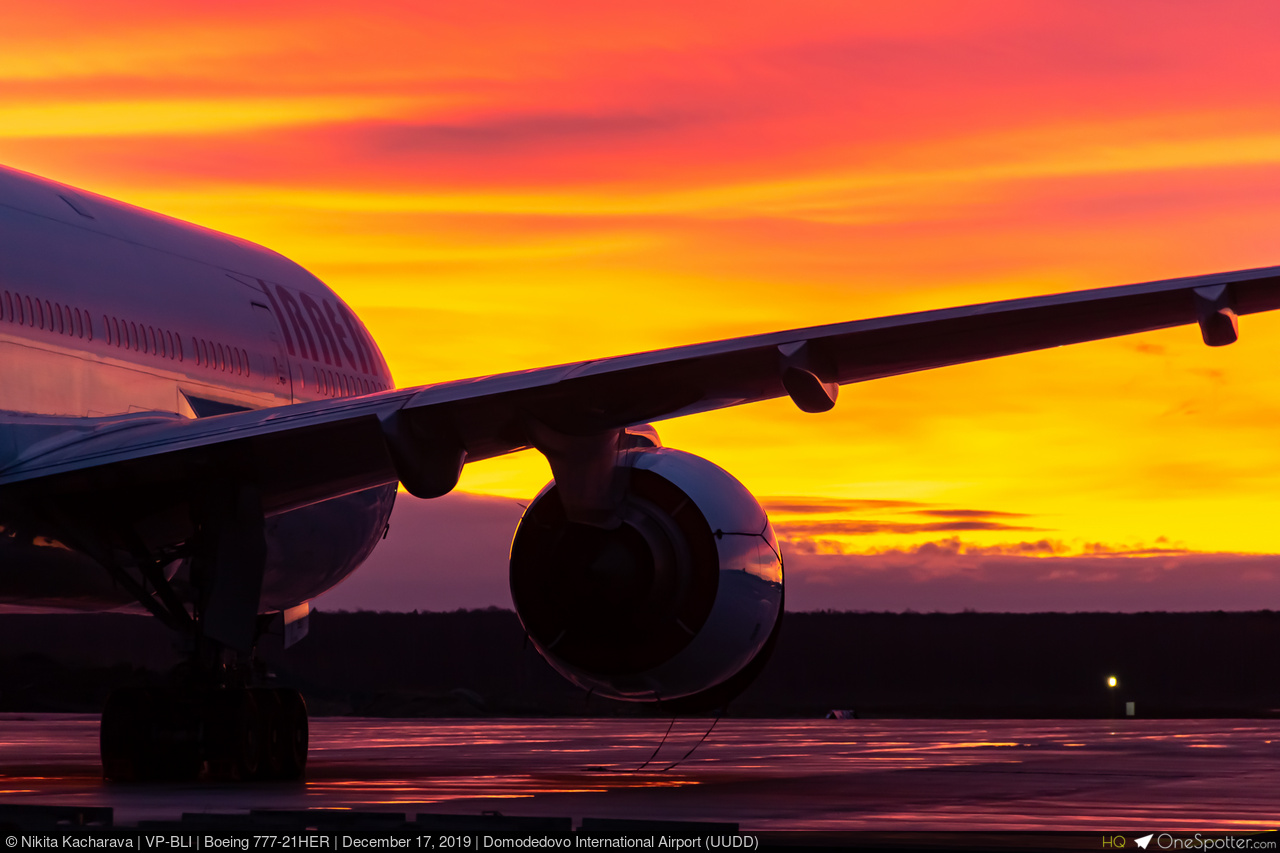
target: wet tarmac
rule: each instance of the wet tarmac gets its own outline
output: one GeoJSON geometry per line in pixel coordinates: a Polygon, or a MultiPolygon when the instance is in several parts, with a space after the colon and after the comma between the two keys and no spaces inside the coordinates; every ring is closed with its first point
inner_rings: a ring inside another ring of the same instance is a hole
{"type": "Polygon", "coordinates": [[[401,813],[479,814],[488,810],[513,815],[631,819],[734,822],[744,830],[902,830],[1254,831],[1275,828],[1280,810],[1280,720],[1073,720],[1069,721],[723,720],[686,760],[671,768],[704,735],[711,720],[679,720],[657,757],[645,764],[661,741],[670,721],[578,719],[403,720],[326,718],[312,720],[310,763],[305,783],[228,786],[205,782],[177,785],[107,785],[100,779],[95,716],[0,714],[0,803],[113,807],[115,826],[135,825],[139,820],[176,820],[184,813],[246,813],[251,809],[343,808],[401,813]]]}

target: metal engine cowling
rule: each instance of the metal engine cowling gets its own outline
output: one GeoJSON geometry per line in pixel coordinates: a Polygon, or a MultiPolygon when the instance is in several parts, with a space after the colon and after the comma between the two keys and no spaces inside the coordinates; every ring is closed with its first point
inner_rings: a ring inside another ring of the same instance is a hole
{"type": "Polygon", "coordinates": [[[755,671],[750,665],[771,647],[783,606],[783,567],[774,532],[758,502],[734,477],[705,459],[673,449],[644,447],[624,451],[618,460],[628,476],[621,526],[610,530],[568,522],[553,482],[543,489],[527,509],[516,532],[511,551],[510,580],[514,604],[531,641],[554,668],[571,681],[599,696],[632,701],[672,701],[714,695],[717,688],[745,686],[755,671]]]}

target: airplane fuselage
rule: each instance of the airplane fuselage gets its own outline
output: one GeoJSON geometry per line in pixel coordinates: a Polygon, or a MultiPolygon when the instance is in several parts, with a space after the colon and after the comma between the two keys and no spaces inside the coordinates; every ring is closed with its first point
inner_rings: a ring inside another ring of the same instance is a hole
{"type": "MultiPolygon", "coordinates": [[[[0,432],[0,469],[39,443],[39,424],[54,419],[99,419],[104,424],[142,412],[192,418],[379,391],[394,387],[386,363],[368,330],[335,293],[301,267],[262,247],[18,172],[0,169],[0,411],[14,427],[0,432]]],[[[361,563],[384,531],[396,488],[384,485],[276,515],[267,520],[268,558],[262,601],[264,612],[304,602],[337,583],[361,563]]],[[[13,605],[100,608],[128,604],[132,596],[111,582],[98,563],[75,546],[75,535],[31,507],[0,507],[0,602],[13,605]]],[[[183,571],[179,561],[167,570],[170,575],[183,571]]]]}

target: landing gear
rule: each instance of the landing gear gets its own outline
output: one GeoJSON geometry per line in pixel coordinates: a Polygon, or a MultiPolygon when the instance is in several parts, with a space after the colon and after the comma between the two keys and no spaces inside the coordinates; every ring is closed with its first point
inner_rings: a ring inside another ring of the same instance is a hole
{"type": "Polygon", "coordinates": [[[293,689],[224,687],[218,688],[162,689],[126,688],[112,692],[103,711],[100,742],[104,776],[111,781],[181,781],[195,779],[206,766],[209,778],[218,781],[288,780],[301,778],[305,768],[308,737],[308,719],[303,696],[293,689]]]}
{"type": "Polygon", "coordinates": [[[281,614],[260,612],[267,553],[266,522],[261,498],[253,481],[211,477],[185,506],[190,518],[164,516],[181,542],[157,549],[127,523],[110,524],[100,538],[123,548],[99,548],[102,566],[150,612],[180,634],[189,658],[167,687],[122,689],[111,693],[102,716],[100,743],[104,777],[117,781],[190,780],[205,772],[211,780],[234,782],[301,778],[306,764],[308,725],[306,706],[297,690],[246,686],[260,680],[265,670],[253,660],[257,644],[274,623],[284,620],[287,647],[291,632],[301,639],[296,623],[305,618],[307,606],[296,604],[281,614]]]}

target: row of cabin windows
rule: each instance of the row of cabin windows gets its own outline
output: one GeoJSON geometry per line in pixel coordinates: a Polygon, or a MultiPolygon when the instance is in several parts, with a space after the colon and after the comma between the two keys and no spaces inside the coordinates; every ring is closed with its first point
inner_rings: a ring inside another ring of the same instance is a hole
{"type": "Polygon", "coordinates": [[[192,340],[198,364],[215,369],[244,376],[250,376],[249,354],[245,350],[193,337],[192,340]]]}
{"type": "Polygon", "coordinates": [[[0,319],[20,325],[25,325],[83,339],[93,340],[93,329],[90,315],[76,308],[5,290],[0,301],[0,319]]]}
{"type": "Polygon", "coordinates": [[[387,386],[381,382],[373,381],[360,377],[354,377],[338,372],[313,367],[313,376],[314,386],[321,394],[332,397],[339,397],[366,394],[386,390],[387,386]]]}
{"type": "MultiPolygon", "coordinates": [[[[79,309],[46,300],[36,299],[6,290],[0,300],[0,320],[48,330],[89,340],[95,339],[90,314],[79,309]]],[[[103,315],[107,344],[152,354],[181,362],[185,360],[185,350],[180,336],[171,331],[103,315]]],[[[191,345],[198,365],[251,377],[249,354],[245,350],[193,337],[191,345]]],[[[384,383],[313,367],[314,386],[322,395],[338,397],[372,393],[388,389],[384,383]]]]}
{"type": "Polygon", "coordinates": [[[117,347],[156,355],[181,362],[185,355],[180,336],[172,332],[104,315],[104,325],[108,343],[117,347]]]}
{"type": "MultiPolygon", "coordinates": [[[[116,346],[153,354],[182,362],[186,355],[181,336],[170,331],[103,315],[108,343],[116,346]]],[[[244,350],[194,337],[191,340],[194,357],[198,365],[246,376],[250,376],[249,355],[244,350]]]]}

